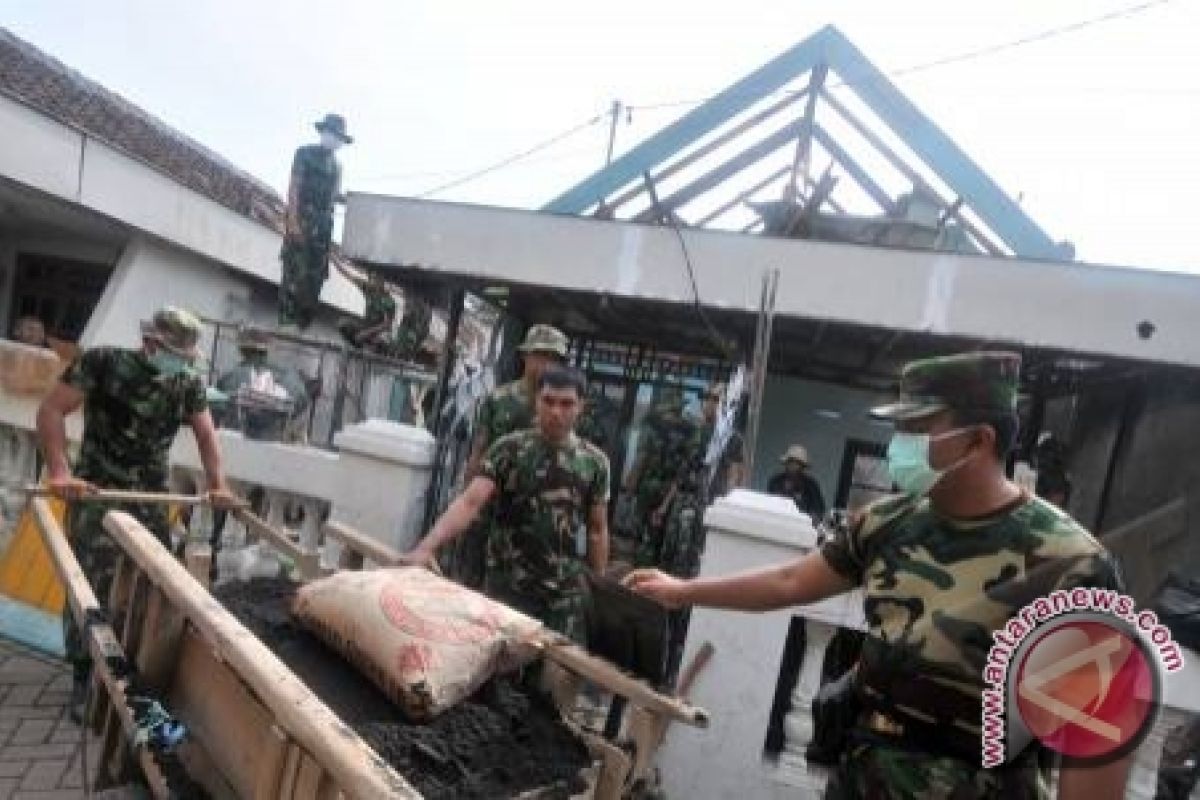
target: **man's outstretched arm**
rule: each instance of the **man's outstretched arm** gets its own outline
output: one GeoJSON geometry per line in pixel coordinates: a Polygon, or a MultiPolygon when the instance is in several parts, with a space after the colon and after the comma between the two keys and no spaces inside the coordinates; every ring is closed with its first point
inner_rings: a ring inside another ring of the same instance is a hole
{"type": "Polygon", "coordinates": [[[721,577],[681,580],[656,570],[636,570],[625,578],[626,586],[670,608],[696,605],[746,611],[766,611],[816,602],[851,589],[855,584],[834,570],[820,552],[814,552],[786,565],[721,577]]]}
{"type": "Polygon", "coordinates": [[[495,492],[496,484],[489,478],[480,476],[473,479],[466,489],[446,510],[438,519],[426,537],[411,551],[402,557],[403,563],[421,566],[428,566],[432,564],[439,549],[444,545],[460,537],[470,526],[495,492]]]}

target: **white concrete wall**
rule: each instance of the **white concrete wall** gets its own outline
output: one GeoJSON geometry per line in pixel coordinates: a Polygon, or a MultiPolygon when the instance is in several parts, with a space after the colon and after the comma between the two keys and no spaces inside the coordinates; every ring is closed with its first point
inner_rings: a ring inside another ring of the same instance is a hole
{"type": "Polygon", "coordinates": [[[872,393],[831,384],[779,376],[769,376],[765,387],[761,429],[755,455],[752,487],[764,492],[769,478],[781,468],[779,459],[790,444],[803,444],[809,451],[811,472],[820,484],[828,507],[834,504],[846,441],[851,438],[886,444],[891,434],[892,426],[868,419],[867,410],[881,402],[881,397],[872,393]]]}
{"type": "MultiPolygon", "coordinates": [[[[792,774],[763,759],[765,740],[787,634],[792,617],[806,613],[800,607],[757,615],[710,609],[693,610],[683,663],[687,663],[706,640],[714,645],[713,659],[698,677],[691,695],[692,702],[708,711],[712,722],[706,730],[676,724],[670,727],[658,759],[667,796],[700,800],[792,800],[807,796],[792,783],[792,774]]],[[[700,575],[715,576],[787,562],[809,550],[817,538],[808,520],[787,500],[738,490],[710,506],[705,519],[708,532],[700,575]]],[[[857,612],[851,606],[853,595],[845,595],[810,608],[809,613],[833,620],[861,619],[861,596],[857,612]]]]}
{"type": "MultiPolygon", "coordinates": [[[[0,176],[85,207],[253,277],[278,284],[280,277],[279,251],[282,239],[276,232],[181,185],[168,176],[75,129],[65,126],[18,102],[0,96],[0,131],[4,132],[4,145],[0,150],[0,176]]],[[[322,301],[354,314],[363,310],[362,293],[333,270],[322,292],[322,301]]]]}
{"type": "Polygon", "coordinates": [[[87,347],[103,344],[136,347],[141,343],[139,321],[148,318],[158,306],[170,303],[186,307],[203,316],[225,319],[233,307],[248,303],[250,287],[246,279],[215,263],[184,250],[144,237],[135,237],[127,246],[116,266],[103,295],[82,335],[80,344],[87,347]]]}

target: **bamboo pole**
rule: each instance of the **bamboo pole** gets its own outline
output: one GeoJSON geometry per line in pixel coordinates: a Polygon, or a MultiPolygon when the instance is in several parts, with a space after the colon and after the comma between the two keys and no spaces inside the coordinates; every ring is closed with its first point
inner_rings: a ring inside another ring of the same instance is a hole
{"type": "Polygon", "coordinates": [[[302,747],[314,756],[332,774],[347,797],[369,800],[396,798],[419,800],[420,795],[359,738],[270,651],[207,593],[144,527],[128,514],[112,510],[104,517],[104,525],[115,541],[184,616],[275,716],[279,725],[302,747]]]}
{"type": "Polygon", "coordinates": [[[247,509],[236,509],[232,513],[252,533],[264,539],[294,561],[301,576],[306,580],[316,577],[319,568],[320,558],[319,553],[307,550],[288,536],[267,523],[247,509]]]}
{"type": "MultiPolygon", "coordinates": [[[[99,489],[95,492],[82,495],[69,502],[95,502],[186,505],[197,506],[211,503],[207,495],[192,495],[154,492],[99,489]]],[[[52,497],[56,496],[47,486],[30,485],[25,488],[28,495],[40,497],[52,497]]]]}
{"type": "MultiPolygon", "coordinates": [[[[110,625],[106,623],[88,625],[89,617],[99,613],[101,606],[95,594],[46,500],[38,498],[31,501],[42,540],[60,578],[66,586],[68,605],[75,623],[79,628],[92,658],[93,677],[103,684],[112,699],[112,704],[128,740],[132,739],[137,730],[126,696],[128,681],[115,677],[110,664],[126,664],[126,656],[110,625]]],[[[144,745],[136,748],[136,755],[154,797],[160,800],[166,800],[170,795],[166,781],[152,755],[144,745]]]]}

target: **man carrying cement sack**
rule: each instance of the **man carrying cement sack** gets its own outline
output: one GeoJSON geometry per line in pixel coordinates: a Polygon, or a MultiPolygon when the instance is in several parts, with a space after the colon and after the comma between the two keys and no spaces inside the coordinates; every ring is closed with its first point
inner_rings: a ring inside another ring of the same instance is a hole
{"type": "Polygon", "coordinates": [[[587,388],[580,373],[566,368],[552,368],[542,373],[537,382],[535,427],[503,436],[487,450],[477,476],[439,519],[423,542],[406,557],[407,564],[431,565],[440,547],[464,534],[488,502],[495,501],[495,522],[488,532],[485,593],[533,617],[578,642],[584,643],[586,604],[585,563],[578,553],[577,534],[586,527],[586,560],[593,571],[602,573],[607,564],[609,545],[606,511],[610,485],[609,461],[600,449],[577,436],[574,429],[587,388]]]}
{"type": "MultiPolygon", "coordinates": [[[[984,768],[984,729],[985,668],[993,644],[1010,635],[1017,613],[1055,591],[1120,590],[1120,576],[1107,550],[1070,517],[1008,480],[1004,464],[1016,438],[1019,354],[980,352],[911,362],[902,372],[900,401],[873,410],[872,416],[893,421],[897,430],[888,449],[888,471],[902,493],[871,504],[849,525],[816,551],[792,563],[732,576],[680,580],[655,570],[638,570],[626,577],[627,586],[670,607],[703,606],[762,612],[813,603],[861,585],[868,629],[844,709],[852,722],[839,749],[843,755],[824,796],[834,800],[923,798],[999,800],[1046,797],[1043,750],[1037,742],[1006,742],[1004,763],[984,768]]],[[[1123,797],[1129,756],[1116,749],[1106,761],[1063,760],[1058,795],[1061,800],[1096,800],[1123,797]]]]}
{"type": "MultiPolygon", "coordinates": [[[[237,502],[225,483],[217,434],[207,405],[205,387],[193,364],[198,357],[199,320],[186,310],[167,305],[142,324],[143,347],[137,350],[101,346],[84,352],[42,402],[37,415],[37,431],[47,467],[47,483],[53,494],[73,502],[68,511],[68,536],[88,580],[99,598],[107,599],[118,550],[101,526],[102,516],[114,506],[85,501],[97,488],[139,491],[166,492],[169,449],[182,422],[192,427],[214,505],[225,508],[237,502]],[[86,423],[75,476],[68,465],[65,418],[82,406],[86,423]]],[[[64,612],[67,657],[74,667],[74,689],[71,699],[72,715],[81,713],[91,661],[68,610],[64,612]]],[[[170,546],[166,505],[137,505],[120,507],[140,520],[164,545],[170,546]]]]}

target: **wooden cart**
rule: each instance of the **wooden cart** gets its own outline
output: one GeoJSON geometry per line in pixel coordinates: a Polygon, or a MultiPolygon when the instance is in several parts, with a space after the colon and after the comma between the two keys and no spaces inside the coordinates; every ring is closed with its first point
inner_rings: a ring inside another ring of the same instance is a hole
{"type": "MultiPolygon", "coordinates": [[[[123,781],[131,764],[138,765],[155,798],[170,796],[160,765],[143,745],[130,749],[136,727],[127,703],[128,675],[137,674],[138,690],[161,697],[172,714],[184,722],[191,734],[177,754],[189,776],[204,786],[212,796],[272,800],[420,798],[420,794],[317,698],[282,662],[207,592],[203,553],[193,558],[190,572],[130,515],[114,511],[105,516],[104,525],[122,552],[104,613],[44,498],[31,499],[39,529],[67,591],[67,602],[94,660],[97,699],[90,722],[100,734],[101,757],[96,782],[102,786],[123,781]]],[[[579,648],[562,641],[549,640],[543,644],[552,689],[561,706],[569,708],[584,677],[627,699],[635,710],[630,717],[630,738],[637,744],[634,756],[594,735],[584,737],[601,767],[590,795],[603,800],[618,798],[639,769],[643,769],[670,720],[704,726],[706,714],[686,703],[658,693],[579,648]]],[[[395,563],[398,554],[344,525],[326,525],[325,536],[342,544],[341,568],[395,563]]],[[[235,512],[253,533],[271,542],[290,557],[304,580],[323,573],[317,553],[305,552],[292,540],[243,510],[235,512]]]]}

